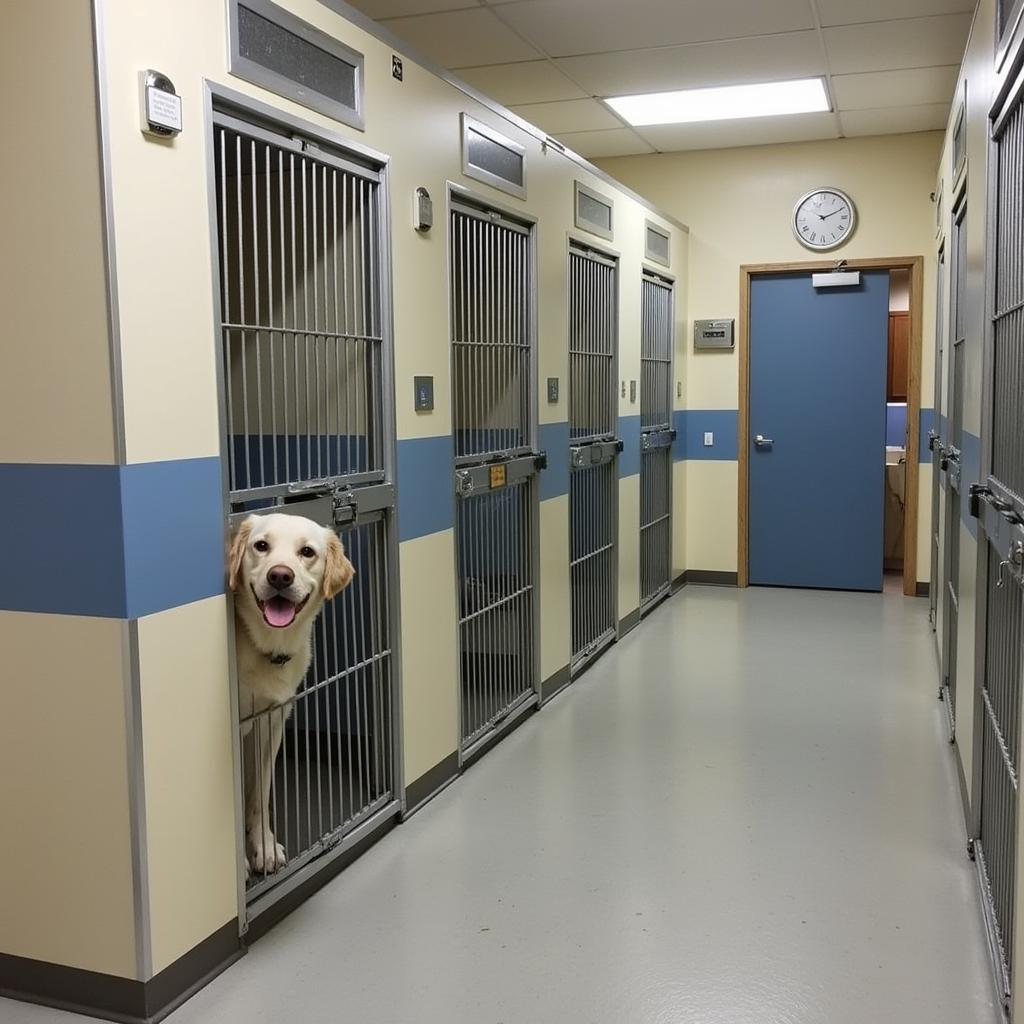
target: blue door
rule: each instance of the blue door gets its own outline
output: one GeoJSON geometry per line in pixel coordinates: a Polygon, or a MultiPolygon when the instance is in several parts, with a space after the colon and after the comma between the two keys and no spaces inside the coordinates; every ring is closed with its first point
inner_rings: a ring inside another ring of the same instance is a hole
{"type": "Polygon", "coordinates": [[[756,277],[751,280],[750,306],[748,542],[750,584],[875,591],[882,589],[883,561],[886,383],[888,344],[889,279],[887,270],[862,273],[859,287],[814,289],[810,273],[756,277]]]}

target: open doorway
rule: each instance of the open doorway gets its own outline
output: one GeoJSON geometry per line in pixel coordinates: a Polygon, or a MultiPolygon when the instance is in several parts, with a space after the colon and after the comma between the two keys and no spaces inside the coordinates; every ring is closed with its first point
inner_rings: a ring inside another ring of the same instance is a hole
{"type": "Polygon", "coordinates": [[[906,543],[905,522],[906,514],[907,402],[909,387],[910,321],[910,271],[904,267],[890,271],[886,395],[886,417],[884,538],[883,555],[884,590],[902,592],[906,543]]]}
{"type": "Polygon", "coordinates": [[[738,583],[879,591],[884,588],[885,558],[895,572],[889,584],[910,596],[917,595],[917,534],[923,257],[846,260],[846,269],[860,272],[866,308],[839,308],[855,297],[849,288],[814,289],[811,274],[836,270],[836,260],[742,266],[739,328],[738,583]],[[778,309],[778,339],[753,337],[752,321],[772,308],[778,309]],[[773,393],[790,397],[777,417],[754,399],[773,393]],[[805,333],[804,346],[790,371],[783,372],[781,357],[805,333]],[[774,559],[768,570],[754,567],[753,549],[760,538],[759,548],[774,559]],[[779,423],[788,438],[781,442],[767,424],[755,425],[752,415],[779,423]],[[801,290],[776,302],[768,295],[788,287],[801,290]],[[870,361],[850,354],[859,344],[870,349],[870,361]],[[891,504],[889,537],[884,528],[886,504],[891,504]],[[865,336],[837,341],[856,327],[865,336]],[[856,470],[862,475],[861,486],[850,486],[856,470]],[[770,374],[783,374],[773,389],[770,374]],[[760,371],[752,347],[761,350],[760,371]],[[818,421],[807,420],[813,405],[818,421]],[[808,308],[800,315],[798,305],[806,300],[808,308]],[[820,386],[810,383],[813,368],[820,386]],[[803,572],[791,571],[803,559],[803,572]],[[832,361],[821,367],[822,353],[832,361]],[[855,384],[859,400],[850,401],[855,384]],[[868,316],[873,326],[863,329],[868,316]]]}

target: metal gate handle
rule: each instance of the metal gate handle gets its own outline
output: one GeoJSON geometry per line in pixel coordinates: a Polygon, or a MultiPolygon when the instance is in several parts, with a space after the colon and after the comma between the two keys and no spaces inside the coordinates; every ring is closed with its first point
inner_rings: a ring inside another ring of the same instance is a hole
{"type": "Polygon", "coordinates": [[[756,447],[763,447],[772,446],[775,440],[771,438],[767,438],[760,434],[756,434],[753,439],[756,447]]]}

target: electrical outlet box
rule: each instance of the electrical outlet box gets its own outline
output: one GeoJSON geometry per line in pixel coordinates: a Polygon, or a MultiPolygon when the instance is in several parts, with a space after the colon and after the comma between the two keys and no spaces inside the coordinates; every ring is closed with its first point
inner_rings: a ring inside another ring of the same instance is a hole
{"type": "Polygon", "coordinates": [[[559,377],[549,377],[547,380],[547,399],[549,403],[557,403],[559,400],[559,377]]]}
{"type": "Polygon", "coordinates": [[[417,412],[434,411],[434,378],[430,376],[414,376],[414,410],[417,412]]]}
{"type": "Polygon", "coordinates": [[[704,438],[703,442],[704,446],[708,447],[713,446],[714,441],[713,436],[713,432],[704,432],[703,438],[704,438]]]}
{"type": "Polygon", "coordinates": [[[637,380],[630,380],[629,385],[629,397],[631,403],[635,403],[637,399],[637,380]]]}

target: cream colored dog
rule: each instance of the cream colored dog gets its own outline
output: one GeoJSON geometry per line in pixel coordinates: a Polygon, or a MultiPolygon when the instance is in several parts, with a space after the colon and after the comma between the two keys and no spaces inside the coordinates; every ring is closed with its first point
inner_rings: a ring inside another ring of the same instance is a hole
{"type": "Polygon", "coordinates": [[[245,744],[245,823],[248,864],[258,873],[272,873],[287,863],[286,852],[273,833],[268,808],[271,781],[286,719],[292,707],[262,715],[265,710],[286,704],[294,697],[311,663],[313,622],[325,602],[349,584],[355,573],[336,534],[307,518],[280,513],[248,516],[233,538],[229,558],[229,584],[234,596],[238,689],[245,744]]]}

